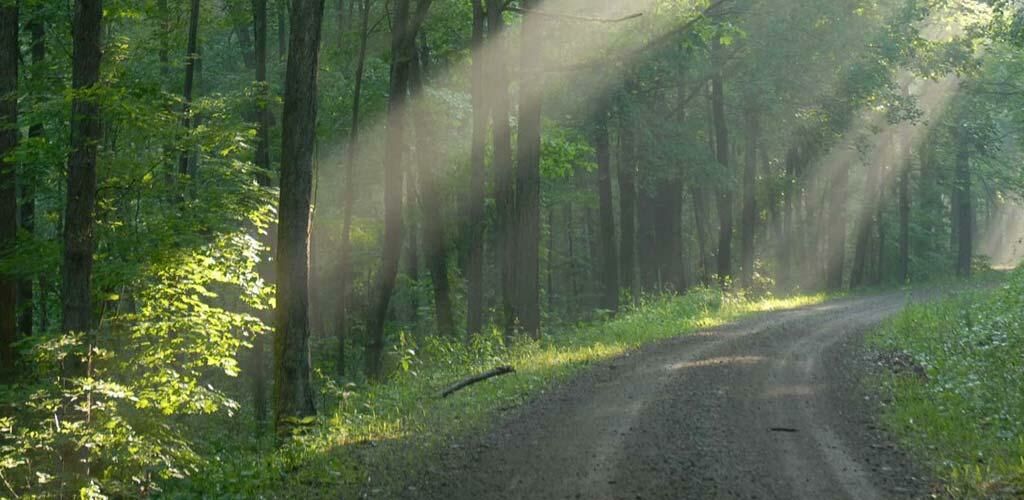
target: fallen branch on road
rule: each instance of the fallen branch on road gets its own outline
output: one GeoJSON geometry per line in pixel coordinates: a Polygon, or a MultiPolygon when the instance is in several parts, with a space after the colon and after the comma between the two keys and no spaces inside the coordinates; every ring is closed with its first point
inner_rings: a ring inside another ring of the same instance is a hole
{"type": "Polygon", "coordinates": [[[445,398],[453,393],[466,387],[490,378],[506,374],[515,372],[515,369],[511,366],[500,366],[487,372],[464,379],[447,388],[441,393],[440,397],[445,398]]]}

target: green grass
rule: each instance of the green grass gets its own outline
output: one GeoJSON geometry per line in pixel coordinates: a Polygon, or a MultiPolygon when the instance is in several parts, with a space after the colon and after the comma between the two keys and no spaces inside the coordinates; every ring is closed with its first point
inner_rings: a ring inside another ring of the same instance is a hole
{"type": "Polygon", "coordinates": [[[995,288],[968,291],[938,302],[912,306],[886,323],[870,337],[870,343],[877,349],[906,353],[927,370],[927,380],[904,373],[882,377],[882,383],[891,398],[884,411],[883,422],[942,479],[946,494],[955,498],[1014,497],[1024,496],[1024,272],[1016,271],[1007,282],[995,288]]]}
{"type": "Polygon", "coordinates": [[[431,340],[424,346],[415,346],[402,342],[389,356],[397,371],[387,383],[365,386],[336,387],[327,382],[324,396],[318,404],[322,416],[308,434],[277,450],[266,440],[257,448],[232,448],[239,435],[225,436],[224,443],[208,444],[216,453],[196,475],[166,485],[166,496],[267,497],[321,498],[356,498],[361,490],[391,497],[404,478],[423,470],[432,451],[458,437],[485,430],[498,412],[522,403],[595,362],[612,358],[645,344],[719,325],[754,313],[786,309],[819,303],[827,298],[823,295],[752,299],[701,288],[682,296],[654,298],[612,320],[551,330],[540,341],[522,341],[506,348],[497,333],[477,340],[471,347],[431,340]],[[472,386],[444,400],[437,395],[450,382],[504,364],[513,365],[518,372],[472,386]]]}

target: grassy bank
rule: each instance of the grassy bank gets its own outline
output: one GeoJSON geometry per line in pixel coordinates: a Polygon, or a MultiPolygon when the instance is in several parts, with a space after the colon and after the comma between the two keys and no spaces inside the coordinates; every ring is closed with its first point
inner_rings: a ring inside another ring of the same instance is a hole
{"type": "Polygon", "coordinates": [[[239,436],[225,436],[224,443],[210,443],[218,460],[209,461],[199,473],[167,485],[167,496],[266,497],[321,498],[355,498],[362,490],[386,497],[398,487],[403,478],[426,467],[431,450],[459,436],[485,429],[499,411],[522,403],[591,363],[611,358],[648,343],[729,322],[754,313],[798,307],[824,301],[824,295],[750,299],[706,288],[680,296],[653,299],[609,321],[552,330],[540,341],[524,341],[506,347],[497,333],[479,339],[471,346],[433,341],[424,346],[400,345],[391,355],[398,372],[384,384],[338,387],[325,382],[323,399],[317,402],[322,416],[305,436],[278,450],[267,439],[257,448],[231,448],[239,436]],[[515,366],[517,373],[483,382],[444,400],[437,393],[452,381],[505,364],[515,366]]]}
{"type": "Polygon", "coordinates": [[[881,382],[891,399],[883,415],[883,422],[943,480],[945,493],[956,498],[999,497],[1024,497],[1024,272],[1015,271],[1005,283],[997,287],[966,292],[938,302],[912,306],[886,323],[870,337],[870,344],[899,361],[893,375],[883,375],[881,382]]]}

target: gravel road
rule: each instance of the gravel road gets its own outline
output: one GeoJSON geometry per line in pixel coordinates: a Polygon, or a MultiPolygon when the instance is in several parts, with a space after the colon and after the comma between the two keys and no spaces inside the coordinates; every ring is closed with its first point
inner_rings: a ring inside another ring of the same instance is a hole
{"type": "Polygon", "coordinates": [[[412,498],[467,499],[643,499],[720,498],[835,499],[917,498],[928,495],[929,482],[874,424],[879,402],[863,390],[859,381],[870,361],[860,348],[863,334],[883,319],[899,310],[907,300],[902,292],[878,296],[849,298],[801,309],[764,314],[736,324],[658,343],[597,366],[504,416],[490,433],[445,449],[430,468],[436,472],[418,480],[407,491],[412,498]]]}

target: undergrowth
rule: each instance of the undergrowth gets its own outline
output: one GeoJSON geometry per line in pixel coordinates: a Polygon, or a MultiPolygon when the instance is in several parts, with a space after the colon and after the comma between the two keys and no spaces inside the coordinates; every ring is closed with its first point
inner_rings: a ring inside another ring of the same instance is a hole
{"type": "Polygon", "coordinates": [[[752,299],[714,289],[695,289],[684,295],[648,299],[612,320],[550,330],[538,341],[519,341],[507,346],[498,332],[476,338],[469,346],[431,338],[416,346],[411,336],[404,336],[392,355],[398,359],[398,370],[385,384],[336,386],[324,377],[320,380],[325,389],[319,408],[321,415],[312,431],[277,449],[266,439],[257,447],[231,448],[244,442],[237,435],[212,445],[214,458],[197,474],[167,485],[164,494],[173,497],[227,497],[354,498],[365,492],[391,498],[403,484],[403,479],[427,466],[430,451],[459,436],[483,430],[499,411],[514,407],[592,363],[618,356],[641,345],[725,323],[752,313],[792,308],[822,302],[824,295],[806,295],[783,299],[768,297],[752,299]],[[438,393],[452,381],[505,364],[514,366],[517,373],[485,381],[443,400],[438,393]]]}
{"type": "Polygon", "coordinates": [[[907,446],[933,468],[943,482],[944,493],[955,498],[1024,497],[1024,271],[1017,271],[1000,287],[965,292],[941,301],[911,306],[884,324],[869,339],[874,348],[906,357],[923,369],[916,373],[904,372],[883,377],[883,386],[890,396],[882,421],[901,438],[907,446]]]}

